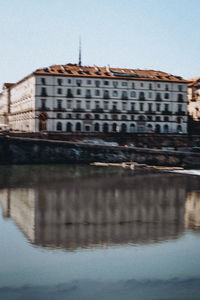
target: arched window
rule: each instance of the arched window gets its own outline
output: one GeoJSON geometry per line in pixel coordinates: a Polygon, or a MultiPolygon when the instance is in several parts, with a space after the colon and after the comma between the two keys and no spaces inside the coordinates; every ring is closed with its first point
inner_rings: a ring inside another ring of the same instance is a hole
{"type": "Polygon", "coordinates": [[[136,96],[136,92],[135,91],[131,91],[130,97],[131,96],[133,98],[137,97],[136,96]]]}
{"type": "Polygon", "coordinates": [[[130,132],[135,132],[135,124],[132,123],[130,126],[130,132]]]}
{"type": "Polygon", "coordinates": [[[68,132],[72,132],[72,124],[69,122],[67,122],[66,127],[66,131],[68,132]]]}
{"type": "Polygon", "coordinates": [[[105,123],[103,125],[103,132],[108,132],[108,125],[109,124],[105,123]]]}
{"type": "Polygon", "coordinates": [[[95,131],[98,132],[100,131],[100,128],[99,123],[95,123],[94,128],[95,131]]]}
{"type": "Polygon", "coordinates": [[[85,119],[91,119],[91,115],[90,114],[86,114],[85,117],[85,119]]]}
{"type": "Polygon", "coordinates": [[[121,132],[126,132],[127,130],[127,125],[124,123],[122,123],[121,128],[121,132]]]}
{"type": "Polygon", "coordinates": [[[139,121],[145,121],[145,117],[142,115],[139,116],[139,121]]]}
{"type": "Polygon", "coordinates": [[[81,131],[81,123],[79,122],[77,123],[76,124],[76,131],[81,131]]]}
{"type": "Polygon", "coordinates": [[[59,122],[58,121],[56,129],[59,131],[62,131],[62,124],[63,123],[59,122]]]}
{"type": "Polygon", "coordinates": [[[115,132],[117,131],[117,125],[118,124],[114,123],[112,125],[112,131],[115,132]]]}
{"type": "Polygon", "coordinates": [[[169,127],[166,123],[164,126],[164,133],[168,133],[169,131],[169,127]]]}
{"type": "Polygon", "coordinates": [[[122,115],[121,119],[123,120],[127,120],[127,116],[126,115],[122,115]]]}

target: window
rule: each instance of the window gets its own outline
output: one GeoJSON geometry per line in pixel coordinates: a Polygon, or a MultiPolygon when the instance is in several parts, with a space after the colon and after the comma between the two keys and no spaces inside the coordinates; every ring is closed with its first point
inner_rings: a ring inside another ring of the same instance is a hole
{"type": "Polygon", "coordinates": [[[165,93],[164,96],[165,99],[169,99],[169,93],[165,93]]]}
{"type": "Polygon", "coordinates": [[[108,86],[109,85],[109,81],[105,80],[104,83],[104,85],[108,86]]]}
{"type": "Polygon", "coordinates": [[[46,88],[44,87],[42,87],[41,92],[41,96],[47,96],[46,88]]]}
{"type": "Polygon", "coordinates": [[[152,92],[149,92],[148,95],[149,98],[152,98],[152,92]]]}
{"type": "Polygon", "coordinates": [[[62,113],[58,113],[57,116],[58,119],[61,119],[62,117],[62,113]]]}
{"type": "Polygon", "coordinates": [[[147,116],[148,121],[152,121],[152,116],[147,116]]]}
{"type": "Polygon", "coordinates": [[[127,86],[128,85],[127,82],[122,82],[122,86],[127,86]]]}
{"type": "Polygon", "coordinates": [[[95,96],[100,96],[100,90],[95,90],[95,96]]]}
{"type": "Polygon", "coordinates": [[[152,90],[152,84],[150,82],[149,87],[149,89],[152,90]]]}
{"type": "Polygon", "coordinates": [[[62,84],[62,79],[58,78],[60,79],[57,79],[57,82],[60,87],[62,84]]]}
{"type": "Polygon", "coordinates": [[[105,101],[104,104],[104,109],[107,110],[108,110],[108,102],[105,101]]]}
{"type": "Polygon", "coordinates": [[[122,119],[121,117],[122,120],[127,120],[127,116],[126,115],[122,115],[122,119]]]}
{"type": "Polygon", "coordinates": [[[113,97],[117,97],[118,95],[118,91],[114,90],[113,93],[113,97]]]}
{"type": "Polygon", "coordinates": [[[97,114],[94,115],[95,119],[100,119],[100,116],[97,114]]]}
{"type": "Polygon", "coordinates": [[[117,81],[113,81],[113,85],[115,89],[116,87],[117,89],[118,83],[117,81]]]}
{"type": "Polygon", "coordinates": [[[168,111],[169,109],[169,104],[165,104],[165,108],[164,106],[165,111],[168,111]]]}
{"type": "Polygon", "coordinates": [[[182,105],[180,103],[178,106],[178,111],[181,112],[182,110],[182,105]]]}
{"type": "Polygon", "coordinates": [[[62,109],[62,100],[58,99],[60,100],[57,100],[57,107],[58,109],[62,109]]]}
{"type": "Polygon", "coordinates": [[[169,121],[169,117],[167,116],[165,116],[164,119],[165,122],[168,122],[169,121]]]}
{"type": "Polygon", "coordinates": [[[126,102],[123,102],[122,105],[122,110],[126,110],[126,102]]]}
{"type": "Polygon", "coordinates": [[[131,103],[131,111],[134,111],[135,109],[135,103],[131,103]]]}
{"type": "Polygon", "coordinates": [[[67,119],[71,119],[72,117],[72,115],[71,114],[67,114],[66,117],[67,119]]]}
{"type": "Polygon", "coordinates": [[[135,91],[131,91],[130,95],[132,98],[136,98],[136,92],[135,91]]]}
{"type": "Polygon", "coordinates": [[[160,109],[160,104],[157,103],[156,106],[156,111],[158,111],[159,113],[160,109]]]}
{"type": "Polygon", "coordinates": [[[87,84],[90,85],[91,84],[91,80],[87,80],[87,84]]]}
{"type": "Polygon", "coordinates": [[[60,88],[58,88],[57,91],[58,94],[62,94],[62,89],[60,88]]]}
{"type": "Polygon", "coordinates": [[[152,111],[152,103],[148,103],[148,110],[151,111],[152,111]]]}
{"type": "Polygon", "coordinates": [[[79,122],[77,123],[76,124],[76,131],[81,131],[81,123],[79,122]]]}
{"type": "Polygon", "coordinates": [[[76,114],[76,119],[81,119],[81,114],[76,114]]]}
{"type": "Polygon", "coordinates": [[[76,101],[76,105],[77,109],[81,109],[81,101],[76,101]]]}
{"type": "Polygon", "coordinates": [[[108,115],[104,115],[104,119],[108,119],[108,115]]]}
{"type": "Polygon", "coordinates": [[[183,101],[183,95],[182,94],[178,94],[177,98],[179,98],[177,100],[179,101],[183,101]]]}
{"type": "Polygon", "coordinates": [[[122,91],[122,99],[124,99],[124,100],[128,99],[127,92],[128,91],[122,91]]]}
{"type": "Polygon", "coordinates": [[[100,107],[99,101],[95,101],[95,109],[99,109],[100,107]]]}
{"type": "Polygon", "coordinates": [[[98,123],[95,123],[94,128],[94,129],[97,133],[98,131],[99,133],[100,127],[98,123]]]}
{"type": "Polygon", "coordinates": [[[41,107],[44,108],[46,107],[46,99],[41,99],[41,107]]]}
{"type": "Polygon", "coordinates": [[[68,100],[67,103],[67,109],[71,109],[72,105],[72,101],[70,100],[68,100]]]}
{"type": "Polygon", "coordinates": [[[145,96],[144,92],[140,92],[139,95],[139,99],[141,100],[145,100],[145,96]]]}
{"type": "Polygon", "coordinates": [[[160,122],[160,116],[156,116],[156,122],[160,122]]]}
{"type": "Polygon", "coordinates": [[[169,90],[169,86],[167,85],[165,85],[165,90],[168,91],[169,90]]]}
{"type": "Polygon", "coordinates": [[[140,103],[140,111],[143,111],[144,105],[143,103],[140,103]]]}
{"type": "Polygon", "coordinates": [[[100,87],[100,81],[99,80],[95,80],[95,85],[96,87],[100,87]]]}
{"type": "Polygon", "coordinates": [[[68,79],[68,84],[71,84],[71,79],[68,79]]]}
{"type": "Polygon", "coordinates": [[[81,95],[81,89],[77,89],[77,95],[81,95]]]}
{"type": "Polygon", "coordinates": [[[140,83],[140,86],[143,87],[145,85],[142,83],[140,83]]]}
{"type": "Polygon", "coordinates": [[[77,79],[76,82],[77,86],[81,86],[82,82],[80,79],[77,79]]]}
{"type": "Polygon", "coordinates": [[[91,96],[91,90],[87,89],[86,92],[86,97],[90,98],[91,96]]]}
{"type": "Polygon", "coordinates": [[[161,95],[160,93],[156,93],[156,101],[161,101],[162,100],[161,95]]]}
{"type": "Polygon", "coordinates": [[[135,89],[135,84],[136,83],[132,82],[132,89],[135,89]]]}
{"type": "Polygon", "coordinates": [[[73,97],[73,95],[71,89],[67,89],[67,97],[73,97]]]}
{"type": "Polygon", "coordinates": [[[182,85],[178,85],[178,91],[181,92],[182,90],[182,85]]]}
{"type": "Polygon", "coordinates": [[[41,78],[41,83],[42,85],[46,85],[46,81],[45,78],[41,78]]]}
{"type": "Polygon", "coordinates": [[[86,101],[86,109],[90,109],[90,102],[88,101],[86,101]]]}
{"type": "Polygon", "coordinates": [[[157,88],[160,88],[160,84],[157,84],[157,88]]]}
{"type": "Polygon", "coordinates": [[[104,97],[105,99],[109,99],[109,92],[110,91],[106,90],[104,92],[104,97]]]}
{"type": "Polygon", "coordinates": [[[60,122],[58,122],[56,128],[58,131],[62,131],[62,123],[60,122]]]}

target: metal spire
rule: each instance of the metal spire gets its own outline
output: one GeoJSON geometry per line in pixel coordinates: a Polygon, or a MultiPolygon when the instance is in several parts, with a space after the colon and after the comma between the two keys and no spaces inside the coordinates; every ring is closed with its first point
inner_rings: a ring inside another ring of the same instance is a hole
{"type": "Polygon", "coordinates": [[[82,63],[81,60],[81,35],[79,38],[79,65],[80,67],[82,63]]]}

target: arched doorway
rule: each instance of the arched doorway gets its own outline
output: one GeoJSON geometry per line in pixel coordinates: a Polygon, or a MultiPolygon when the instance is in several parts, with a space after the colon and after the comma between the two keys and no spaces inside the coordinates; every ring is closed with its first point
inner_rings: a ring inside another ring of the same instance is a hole
{"type": "Polygon", "coordinates": [[[72,124],[69,122],[67,122],[66,127],[66,131],[68,132],[72,132],[72,124]]]}
{"type": "Polygon", "coordinates": [[[62,131],[62,123],[60,122],[58,122],[56,127],[57,131],[62,131]]]}
{"type": "Polygon", "coordinates": [[[124,123],[122,123],[121,128],[121,132],[125,133],[127,130],[127,125],[124,123]]]}
{"type": "Polygon", "coordinates": [[[95,123],[94,128],[95,131],[98,132],[99,132],[99,123],[95,123]]]}
{"type": "Polygon", "coordinates": [[[81,131],[81,123],[79,122],[77,123],[76,124],[76,131],[81,131]]]}
{"type": "Polygon", "coordinates": [[[117,124],[115,123],[113,123],[112,127],[112,131],[115,132],[117,131],[117,124]]]}
{"type": "Polygon", "coordinates": [[[164,127],[164,133],[168,133],[169,132],[169,128],[167,124],[165,124],[164,127]]]}
{"type": "Polygon", "coordinates": [[[108,131],[108,125],[109,124],[105,123],[103,125],[103,132],[107,133],[108,131]]]}
{"type": "Polygon", "coordinates": [[[131,124],[130,127],[130,131],[131,133],[135,132],[135,124],[131,124]]]}
{"type": "Polygon", "coordinates": [[[158,133],[160,133],[160,125],[158,123],[155,128],[155,132],[158,133]]]}
{"type": "Polygon", "coordinates": [[[47,123],[48,117],[47,113],[43,112],[38,116],[39,122],[39,131],[43,131],[47,130],[47,123]]]}

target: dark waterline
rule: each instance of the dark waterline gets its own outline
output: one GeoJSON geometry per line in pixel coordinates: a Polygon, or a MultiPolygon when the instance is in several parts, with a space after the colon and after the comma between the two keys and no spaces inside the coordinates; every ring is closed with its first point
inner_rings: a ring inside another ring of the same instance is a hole
{"type": "Polygon", "coordinates": [[[48,165],[44,166],[8,166],[0,167],[0,205],[1,209],[0,226],[0,299],[154,299],[200,299],[200,264],[199,260],[200,238],[200,176],[187,176],[183,174],[157,173],[140,173],[136,174],[132,171],[119,168],[104,168],[81,166],[48,165]]]}

